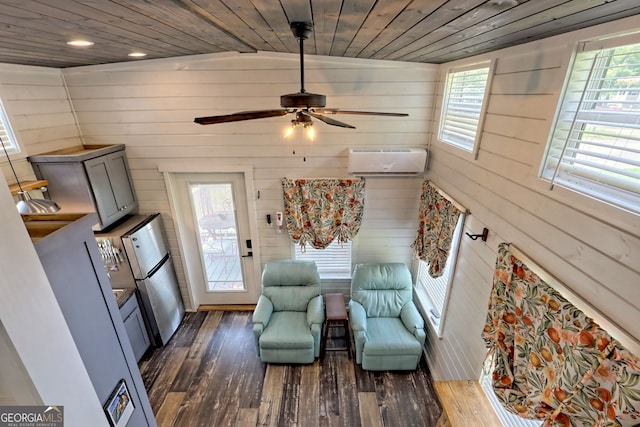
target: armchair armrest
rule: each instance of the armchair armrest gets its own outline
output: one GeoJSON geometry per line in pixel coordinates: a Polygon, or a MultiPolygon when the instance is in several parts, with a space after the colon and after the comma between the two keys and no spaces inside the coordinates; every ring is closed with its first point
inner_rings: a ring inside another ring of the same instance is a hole
{"type": "Polygon", "coordinates": [[[349,324],[352,331],[355,345],[355,350],[356,362],[360,365],[362,362],[363,352],[365,344],[367,340],[367,317],[365,309],[359,302],[350,299],[349,304],[349,324]]]}
{"type": "Polygon", "coordinates": [[[263,295],[260,295],[258,302],[254,310],[252,318],[254,324],[261,324],[263,328],[267,325],[273,312],[273,304],[270,299],[263,295]]]}
{"type": "Polygon", "coordinates": [[[409,301],[408,303],[404,305],[401,311],[400,316],[403,323],[406,328],[423,344],[426,338],[426,334],[424,330],[425,323],[417,308],[413,302],[409,301]]]}
{"type": "Polygon", "coordinates": [[[318,295],[310,300],[307,307],[307,322],[309,326],[316,324],[322,324],[324,321],[324,305],[322,296],[318,295]]]}
{"type": "Polygon", "coordinates": [[[366,312],[364,308],[359,302],[353,300],[349,300],[349,321],[351,328],[354,332],[361,331],[366,332],[367,326],[367,317],[366,312]]]}
{"type": "Polygon", "coordinates": [[[252,316],[254,337],[256,348],[259,356],[260,353],[259,339],[264,330],[268,323],[273,312],[273,304],[270,299],[263,295],[261,295],[255,308],[252,316]]]}
{"type": "Polygon", "coordinates": [[[322,296],[318,295],[310,300],[307,306],[307,323],[311,331],[311,333],[314,339],[314,357],[320,357],[320,344],[321,340],[322,326],[325,317],[324,313],[324,304],[322,296]]]}

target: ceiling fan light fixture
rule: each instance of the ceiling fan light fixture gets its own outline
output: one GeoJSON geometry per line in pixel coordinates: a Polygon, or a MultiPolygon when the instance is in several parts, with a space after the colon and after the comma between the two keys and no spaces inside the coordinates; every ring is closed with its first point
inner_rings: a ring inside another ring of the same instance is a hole
{"type": "Polygon", "coordinates": [[[313,127],[313,122],[309,116],[300,112],[296,112],[296,119],[291,120],[291,125],[287,127],[284,134],[285,138],[288,138],[294,134],[296,128],[302,126],[305,132],[305,134],[310,140],[314,140],[315,136],[315,131],[313,127]]]}
{"type": "Polygon", "coordinates": [[[315,130],[313,127],[313,123],[308,123],[310,124],[305,124],[304,127],[307,138],[312,141],[315,139],[315,130]]]}
{"type": "Polygon", "coordinates": [[[291,121],[291,125],[286,128],[284,133],[284,137],[287,138],[291,137],[293,134],[298,124],[295,119],[291,121]]]}

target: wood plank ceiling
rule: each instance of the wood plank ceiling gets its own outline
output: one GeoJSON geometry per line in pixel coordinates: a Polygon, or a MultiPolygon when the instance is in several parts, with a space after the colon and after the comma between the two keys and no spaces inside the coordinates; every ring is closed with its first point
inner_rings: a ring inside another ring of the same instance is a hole
{"type": "Polygon", "coordinates": [[[0,0],[0,62],[61,68],[86,65],[130,61],[129,52],[145,52],[148,59],[230,51],[247,52],[265,51],[298,53],[298,45],[289,28],[289,21],[313,21],[315,30],[305,45],[305,53],[323,55],[432,63],[442,63],[606,22],[640,13],[639,0],[152,0],[0,0]],[[91,40],[95,44],[87,49],[67,46],[66,41],[77,38],[91,40]]]}

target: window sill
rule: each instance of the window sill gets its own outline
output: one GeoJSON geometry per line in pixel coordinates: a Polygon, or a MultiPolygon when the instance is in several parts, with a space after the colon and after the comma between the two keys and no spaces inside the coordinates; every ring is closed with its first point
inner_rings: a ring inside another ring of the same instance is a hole
{"type": "Polygon", "coordinates": [[[442,325],[442,317],[440,317],[439,321],[435,319],[431,311],[433,310],[433,306],[430,299],[425,290],[421,288],[416,286],[414,289],[414,293],[416,297],[417,306],[423,317],[431,329],[433,333],[435,333],[439,339],[442,339],[443,337],[441,325],[442,325]]]}
{"type": "Polygon", "coordinates": [[[336,273],[330,274],[326,273],[324,274],[320,274],[320,279],[323,281],[343,281],[347,280],[350,281],[351,279],[351,274],[341,273],[336,273]]]}

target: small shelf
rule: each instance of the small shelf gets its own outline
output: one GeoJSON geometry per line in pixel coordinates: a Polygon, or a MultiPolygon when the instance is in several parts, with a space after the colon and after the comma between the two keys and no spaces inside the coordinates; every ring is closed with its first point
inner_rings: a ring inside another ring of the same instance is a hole
{"type": "MultiPolygon", "coordinates": [[[[41,187],[45,187],[49,184],[47,180],[38,180],[34,181],[20,181],[20,185],[24,191],[29,191],[41,188],[41,187]]],[[[20,188],[17,183],[9,185],[10,190],[12,195],[16,195],[20,192],[20,188]]]]}

